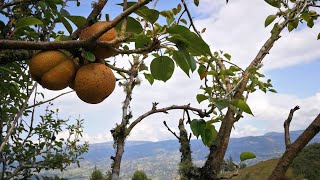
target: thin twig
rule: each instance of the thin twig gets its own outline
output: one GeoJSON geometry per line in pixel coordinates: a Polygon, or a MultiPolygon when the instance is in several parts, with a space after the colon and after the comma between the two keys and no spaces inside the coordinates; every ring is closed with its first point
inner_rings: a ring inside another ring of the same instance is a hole
{"type": "Polygon", "coordinates": [[[197,35],[201,38],[201,36],[199,32],[195,26],[193,20],[193,19],[189,10],[185,1],[186,0],[181,0],[182,3],[184,7],[186,12],[187,12],[188,17],[190,21],[190,23],[193,29],[197,35]]]}
{"type": "Polygon", "coordinates": [[[27,107],[28,101],[29,100],[32,93],[35,89],[37,85],[37,83],[35,83],[32,88],[30,93],[23,104],[22,108],[20,110],[15,117],[10,126],[10,129],[8,130],[6,135],[3,141],[0,146],[0,152],[1,154],[3,150],[5,145],[8,141],[11,134],[12,134],[16,127],[17,123],[19,119],[22,115],[24,111],[25,111],[27,107]]]}
{"type": "Polygon", "coordinates": [[[180,139],[175,132],[172,131],[167,124],[166,121],[163,121],[164,126],[165,125],[169,132],[171,132],[179,141],[180,139]]]}
{"type": "Polygon", "coordinates": [[[75,91],[72,90],[64,93],[61,93],[61,94],[57,96],[45,101],[41,101],[37,103],[27,107],[26,109],[32,108],[38,106],[52,101],[64,95],[68,94],[75,91]]]}

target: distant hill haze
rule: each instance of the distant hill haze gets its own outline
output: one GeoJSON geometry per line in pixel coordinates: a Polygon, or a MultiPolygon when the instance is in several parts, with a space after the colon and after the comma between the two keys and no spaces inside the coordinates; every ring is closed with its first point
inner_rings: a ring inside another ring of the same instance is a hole
{"type": "MultiPolygon", "coordinates": [[[[135,170],[143,170],[146,172],[147,176],[153,179],[170,180],[177,176],[178,164],[180,160],[179,145],[178,140],[168,140],[164,141],[155,142],[145,141],[127,141],[123,158],[121,170],[121,179],[129,179],[131,178],[135,170]]],[[[281,156],[285,149],[284,138],[283,133],[270,132],[262,136],[252,136],[237,138],[231,138],[230,143],[225,158],[231,157],[236,162],[240,162],[239,157],[241,152],[248,151],[254,152],[257,158],[244,162],[250,165],[268,159],[281,156]]],[[[114,155],[113,142],[91,144],[89,148],[89,152],[84,155],[84,159],[81,163],[81,168],[71,167],[67,172],[57,173],[61,177],[65,177],[71,179],[87,179],[95,165],[104,172],[105,172],[109,169],[111,161],[110,157],[114,155]]],[[[202,141],[199,139],[197,140],[191,140],[191,144],[193,159],[196,164],[201,165],[203,164],[208,153],[208,148],[203,145],[202,141]]],[[[292,142],[304,131],[290,131],[292,142]]],[[[320,142],[320,134],[314,137],[311,143],[316,142],[320,142]]],[[[46,174],[57,174],[53,172],[49,173],[46,174]]]]}

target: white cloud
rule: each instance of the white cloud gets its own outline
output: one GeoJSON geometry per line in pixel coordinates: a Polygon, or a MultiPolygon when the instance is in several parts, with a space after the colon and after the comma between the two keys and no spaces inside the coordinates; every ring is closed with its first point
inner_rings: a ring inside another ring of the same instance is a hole
{"type": "MultiPolygon", "coordinates": [[[[195,22],[199,29],[208,28],[204,35],[205,40],[208,41],[212,48],[224,50],[232,55],[232,61],[243,66],[247,65],[254,57],[264,42],[270,36],[270,27],[264,29],[264,20],[269,15],[275,13],[275,9],[269,6],[264,1],[248,1],[232,0],[226,6],[224,1],[204,0],[200,2],[200,10],[196,13],[200,14],[202,19],[195,22]]],[[[249,102],[256,117],[247,116],[237,124],[231,136],[236,137],[251,135],[259,135],[269,131],[282,131],[282,125],[290,109],[297,105],[301,105],[301,110],[295,113],[294,120],[292,123],[292,130],[304,128],[312,121],[320,110],[317,104],[320,104],[320,93],[304,99],[292,95],[256,93],[250,96],[249,102]],[[262,124],[265,126],[262,130],[258,124],[262,124]],[[256,124],[248,124],[254,120],[256,124]]],[[[122,88],[117,86],[115,92],[107,99],[103,103],[96,105],[87,104],[78,99],[75,93],[69,94],[60,98],[54,102],[66,116],[72,114],[75,118],[80,114],[85,120],[85,137],[90,143],[107,141],[112,140],[110,130],[114,127],[115,123],[120,123],[121,119],[121,107],[124,100],[124,94],[122,88]]],[[[190,80],[180,69],[176,68],[174,75],[166,84],[158,81],[152,86],[144,79],[141,86],[136,87],[133,94],[132,107],[134,119],[143,113],[151,109],[152,102],[160,102],[159,107],[174,105],[184,105],[190,103],[194,106],[199,107],[205,107],[196,102],[195,95],[200,92],[199,89],[201,83],[198,76],[195,71],[190,80]]],[[[269,69],[278,68],[314,60],[315,57],[319,57],[319,52],[320,45],[316,40],[316,33],[320,30],[315,28],[313,29],[304,29],[290,33],[284,33],[282,38],[277,42],[265,61],[265,70],[269,69]]],[[[147,118],[137,125],[130,135],[129,140],[149,140],[154,141],[174,138],[161,122],[165,119],[172,130],[177,130],[178,121],[182,114],[182,111],[172,111],[169,115],[165,114],[153,115],[147,118]]],[[[125,66],[127,61],[127,57],[117,57],[120,66],[125,66]]],[[[46,91],[46,98],[55,96],[62,92],[46,91]]]]}
{"type": "MultiPolygon", "coordinates": [[[[246,1],[234,0],[223,6],[216,13],[212,13],[208,18],[195,21],[200,30],[206,26],[207,30],[204,35],[204,39],[210,44],[212,48],[225,51],[231,54],[233,61],[243,67],[247,66],[253,59],[266,40],[269,38],[272,24],[267,28],[264,28],[264,21],[267,16],[271,14],[275,14],[276,9],[268,5],[263,1],[246,1]]],[[[317,57],[319,57],[320,53],[318,50],[320,46],[319,42],[316,40],[317,34],[320,30],[319,26],[315,25],[312,29],[307,28],[289,33],[286,29],[283,31],[282,36],[275,44],[269,55],[264,59],[264,70],[286,67],[292,65],[312,61],[317,57]]],[[[206,8],[211,7],[212,1],[201,2],[206,8]]],[[[215,12],[216,7],[212,7],[211,12],[215,12]]]]}
{"type": "Polygon", "coordinates": [[[297,105],[299,105],[301,109],[295,112],[291,124],[291,130],[298,130],[305,129],[316,117],[320,113],[320,108],[318,105],[320,102],[320,91],[318,93],[312,96],[305,98],[299,98],[293,95],[279,94],[274,94],[270,93],[266,94],[262,93],[255,93],[251,95],[248,102],[255,116],[253,117],[246,115],[245,119],[255,120],[257,124],[263,123],[264,127],[263,132],[278,131],[283,133],[283,124],[285,119],[287,119],[290,109],[294,108],[297,105]]]}
{"type": "Polygon", "coordinates": [[[235,126],[235,129],[232,131],[231,136],[232,137],[238,137],[236,138],[241,137],[250,136],[255,135],[253,136],[262,135],[261,130],[257,130],[259,129],[251,125],[245,125],[240,127],[235,126]]]}

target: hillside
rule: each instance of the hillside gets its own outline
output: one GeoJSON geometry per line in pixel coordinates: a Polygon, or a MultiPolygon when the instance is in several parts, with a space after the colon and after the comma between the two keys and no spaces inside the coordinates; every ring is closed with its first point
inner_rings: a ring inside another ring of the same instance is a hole
{"type": "MultiPolygon", "coordinates": [[[[144,141],[129,141],[127,142],[122,165],[122,179],[126,179],[132,176],[133,172],[138,169],[141,169],[145,171],[147,175],[154,179],[168,180],[173,178],[177,173],[177,164],[178,166],[180,156],[179,151],[179,144],[177,140],[169,140],[165,141],[154,142],[144,141]]],[[[258,157],[245,163],[251,165],[261,161],[273,158],[278,157],[284,152],[284,138],[283,133],[276,133],[272,132],[261,136],[254,136],[238,138],[231,138],[229,147],[226,154],[226,157],[231,156],[235,162],[239,161],[239,156],[242,151],[252,151],[258,157]]],[[[84,160],[81,161],[81,168],[77,168],[76,166],[69,168],[69,170],[65,172],[46,172],[47,175],[53,174],[57,174],[62,177],[66,177],[70,179],[86,179],[90,174],[95,165],[104,172],[108,170],[111,162],[110,157],[114,154],[113,143],[111,142],[107,142],[105,143],[91,144],[88,153],[84,155],[84,160]]],[[[208,152],[208,149],[202,144],[201,140],[192,140],[191,145],[193,153],[193,158],[198,165],[203,163],[208,152]]],[[[303,131],[291,131],[291,137],[294,141],[303,131]]],[[[320,142],[320,135],[317,135],[311,142],[320,142]]]]}
{"type": "MultiPolygon", "coordinates": [[[[231,179],[234,180],[261,180],[268,179],[268,178],[271,174],[279,159],[271,159],[269,160],[263,161],[258,163],[254,165],[243,169],[239,171],[239,175],[231,179]]],[[[299,177],[295,177],[295,175],[293,173],[293,169],[291,168],[287,171],[286,176],[287,178],[288,176],[288,180],[301,180],[304,178],[299,177]]]]}

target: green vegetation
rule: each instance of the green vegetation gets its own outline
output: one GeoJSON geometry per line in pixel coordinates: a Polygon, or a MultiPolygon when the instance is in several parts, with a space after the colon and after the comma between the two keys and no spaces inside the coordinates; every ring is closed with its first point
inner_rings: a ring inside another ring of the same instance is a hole
{"type": "Polygon", "coordinates": [[[90,180],[107,180],[106,176],[100,171],[102,170],[97,169],[97,168],[95,165],[93,172],[91,173],[90,180]]]}
{"type": "Polygon", "coordinates": [[[144,171],[140,170],[137,170],[133,175],[132,180],[151,180],[149,179],[148,178],[144,171]]]}
{"type": "MultiPolygon", "coordinates": [[[[293,179],[297,180],[300,179],[317,180],[320,176],[320,169],[319,171],[320,163],[320,143],[316,143],[309,145],[303,149],[301,153],[296,157],[288,171],[287,170],[286,177],[289,179],[293,179]]],[[[239,180],[243,180],[268,179],[268,178],[279,160],[280,159],[269,159],[271,160],[264,161],[257,164],[243,169],[239,171],[239,175],[232,179],[239,180]]]]}
{"type": "Polygon", "coordinates": [[[293,162],[291,166],[293,170],[293,174],[296,175],[303,175],[306,179],[310,180],[314,180],[319,179],[320,175],[320,169],[319,171],[320,163],[320,143],[317,143],[310,145],[303,149],[301,153],[298,156],[293,162]]]}
{"type": "MultiPolygon", "coordinates": [[[[236,180],[261,180],[268,179],[268,178],[271,174],[279,159],[272,159],[264,161],[263,161],[253,166],[247,167],[239,171],[239,175],[231,179],[236,180]]],[[[303,178],[297,177],[295,176],[292,171],[292,168],[291,168],[287,171],[286,176],[286,178],[291,179],[298,180],[303,178]]]]}

